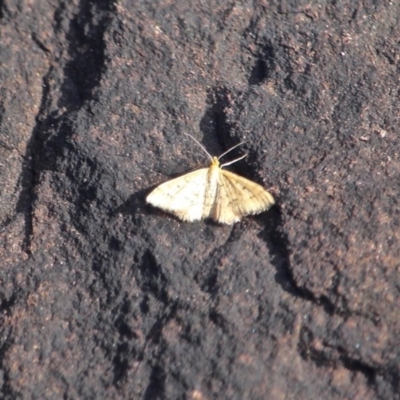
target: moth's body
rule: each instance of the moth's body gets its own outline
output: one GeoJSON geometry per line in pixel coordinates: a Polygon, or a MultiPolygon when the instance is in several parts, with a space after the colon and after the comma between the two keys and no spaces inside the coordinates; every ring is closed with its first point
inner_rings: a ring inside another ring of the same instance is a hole
{"type": "Polygon", "coordinates": [[[173,214],[183,221],[193,221],[210,218],[219,223],[231,224],[238,221],[245,215],[258,213],[264,211],[274,204],[274,199],[263,187],[247,179],[228,171],[221,169],[218,157],[211,157],[211,163],[209,167],[200,169],[161,184],[147,196],[147,202],[173,214]]]}

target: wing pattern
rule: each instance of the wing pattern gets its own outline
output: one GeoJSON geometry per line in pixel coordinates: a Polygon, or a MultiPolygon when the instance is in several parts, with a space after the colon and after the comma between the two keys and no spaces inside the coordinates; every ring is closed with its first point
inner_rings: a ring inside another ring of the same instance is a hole
{"type": "Polygon", "coordinates": [[[274,200],[271,194],[265,190],[262,186],[245,178],[225,170],[220,170],[217,192],[214,205],[209,216],[219,223],[231,224],[240,220],[244,215],[255,214],[266,210],[274,204],[274,200]]]}
{"type": "Polygon", "coordinates": [[[193,221],[202,219],[203,213],[204,200],[207,187],[207,178],[208,168],[202,168],[166,182],[157,187],[147,196],[146,201],[154,206],[158,207],[175,215],[183,221],[193,221]]]}

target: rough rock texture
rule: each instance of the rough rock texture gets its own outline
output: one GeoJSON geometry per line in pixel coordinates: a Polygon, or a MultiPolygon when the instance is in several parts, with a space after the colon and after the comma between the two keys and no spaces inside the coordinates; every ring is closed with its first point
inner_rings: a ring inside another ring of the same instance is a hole
{"type": "Polygon", "coordinates": [[[0,224],[0,397],[6,399],[330,399],[400,399],[400,272],[399,151],[400,2],[388,1],[174,1],[4,0],[0,5],[0,224]],[[145,194],[158,183],[208,163],[206,155],[182,133],[194,134],[215,155],[244,139],[247,143],[232,157],[247,151],[249,156],[231,169],[264,185],[277,199],[276,208],[232,226],[220,226],[207,221],[187,224],[144,204],[145,194]]]}

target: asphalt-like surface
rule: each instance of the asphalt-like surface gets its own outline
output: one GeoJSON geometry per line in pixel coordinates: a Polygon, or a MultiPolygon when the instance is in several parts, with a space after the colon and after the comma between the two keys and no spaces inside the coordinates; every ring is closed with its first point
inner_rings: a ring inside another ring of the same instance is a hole
{"type": "Polygon", "coordinates": [[[0,4],[0,395],[4,399],[297,399],[400,399],[400,290],[399,139],[400,3],[377,1],[258,1],[46,1],[6,1],[0,4]],[[247,143],[228,156],[249,155],[228,169],[263,185],[277,200],[273,209],[228,227],[208,221],[185,223],[144,203],[147,193],[159,183],[209,164],[207,157],[184,133],[191,133],[215,156],[244,139],[247,143]]]}

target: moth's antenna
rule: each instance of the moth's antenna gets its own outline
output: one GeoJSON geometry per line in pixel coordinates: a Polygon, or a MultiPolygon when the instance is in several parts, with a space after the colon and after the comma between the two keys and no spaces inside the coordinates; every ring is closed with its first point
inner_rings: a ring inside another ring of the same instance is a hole
{"type": "MultiPolygon", "coordinates": [[[[245,141],[240,142],[239,144],[237,144],[226,151],[221,155],[218,158],[218,160],[227,154],[234,149],[241,145],[245,143],[245,141]]],[[[242,158],[238,159],[239,160],[242,158]]]]}
{"type": "MultiPolygon", "coordinates": [[[[220,166],[220,168],[222,168],[226,166],[230,165],[236,162],[241,160],[247,156],[247,153],[242,156],[236,159],[229,162],[225,163],[220,166]]],[[[236,147],[239,145],[235,146],[236,147]]],[[[229,151],[232,149],[228,150],[229,151]]]]}
{"type": "Polygon", "coordinates": [[[193,139],[204,151],[207,154],[211,161],[213,160],[213,158],[208,152],[202,144],[191,135],[186,133],[183,133],[193,139]]]}

